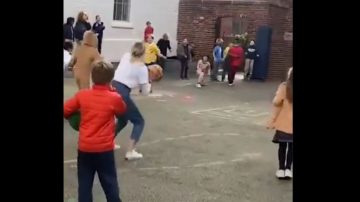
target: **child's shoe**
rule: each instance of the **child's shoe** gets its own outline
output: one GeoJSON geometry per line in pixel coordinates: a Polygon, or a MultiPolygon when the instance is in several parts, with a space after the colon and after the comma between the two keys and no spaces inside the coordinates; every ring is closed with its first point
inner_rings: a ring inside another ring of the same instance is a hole
{"type": "Polygon", "coordinates": [[[285,172],[285,178],[290,179],[293,177],[292,171],[290,169],[286,169],[285,172]]]}
{"type": "Polygon", "coordinates": [[[276,173],[276,177],[279,179],[284,179],[285,177],[285,171],[283,170],[277,170],[276,173]]]}

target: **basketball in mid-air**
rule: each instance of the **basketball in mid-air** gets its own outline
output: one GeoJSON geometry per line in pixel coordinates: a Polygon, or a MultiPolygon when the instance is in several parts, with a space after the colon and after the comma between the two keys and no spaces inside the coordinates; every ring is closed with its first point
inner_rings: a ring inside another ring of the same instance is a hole
{"type": "Polygon", "coordinates": [[[162,67],[156,64],[148,66],[149,70],[149,76],[151,81],[160,81],[162,79],[163,75],[163,71],[162,67]]]}

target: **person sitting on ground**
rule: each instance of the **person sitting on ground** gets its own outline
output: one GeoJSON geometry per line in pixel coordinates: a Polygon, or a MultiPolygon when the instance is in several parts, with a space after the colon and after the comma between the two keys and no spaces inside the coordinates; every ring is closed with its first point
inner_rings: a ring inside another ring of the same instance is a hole
{"type": "Polygon", "coordinates": [[[203,58],[202,59],[198,61],[197,66],[198,82],[197,81],[196,87],[201,88],[201,87],[206,85],[205,80],[208,74],[209,74],[210,66],[210,62],[208,60],[208,56],[203,56],[203,58]]]}

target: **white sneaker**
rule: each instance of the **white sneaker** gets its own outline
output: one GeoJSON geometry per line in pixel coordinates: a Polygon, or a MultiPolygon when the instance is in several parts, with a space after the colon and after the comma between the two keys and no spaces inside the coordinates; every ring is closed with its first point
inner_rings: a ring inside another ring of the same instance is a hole
{"type": "Polygon", "coordinates": [[[276,173],[276,177],[280,179],[285,178],[285,171],[283,170],[277,170],[276,173]]]}
{"type": "Polygon", "coordinates": [[[285,178],[292,178],[293,176],[292,171],[288,169],[286,169],[285,172],[285,178]]]}
{"type": "Polygon", "coordinates": [[[143,155],[142,154],[137,152],[134,150],[131,151],[126,153],[125,158],[127,160],[135,160],[143,158],[143,155]]]}
{"type": "Polygon", "coordinates": [[[233,86],[233,83],[229,84],[231,83],[227,84],[230,86],[233,86]]]}
{"type": "Polygon", "coordinates": [[[201,88],[202,87],[201,84],[197,83],[196,86],[197,88],[201,88]]]}
{"type": "Polygon", "coordinates": [[[114,149],[115,150],[120,149],[120,145],[115,144],[114,149]]]}

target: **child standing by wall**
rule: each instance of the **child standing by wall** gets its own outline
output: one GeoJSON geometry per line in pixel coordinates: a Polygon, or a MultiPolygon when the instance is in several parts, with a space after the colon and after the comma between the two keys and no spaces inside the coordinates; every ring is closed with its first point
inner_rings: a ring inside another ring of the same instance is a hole
{"type": "Polygon", "coordinates": [[[232,86],[235,78],[235,75],[238,70],[243,63],[244,61],[244,52],[243,48],[241,48],[239,40],[235,40],[234,44],[233,45],[230,49],[227,54],[230,58],[230,67],[228,75],[228,85],[231,86],[232,86]]]}
{"type": "Polygon", "coordinates": [[[65,102],[64,107],[64,117],[68,118],[79,110],[81,116],[79,134],[77,163],[78,175],[78,202],[88,202],[93,201],[92,196],[92,189],[95,173],[97,172],[101,185],[106,195],[107,201],[116,202],[121,202],[119,191],[114,155],[115,137],[115,116],[123,115],[126,109],[126,105],[120,95],[111,88],[110,83],[113,79],[115,70],[111,64],[100,61],[93,65],[91,77],[95,85],[90,89],[85,89],[81,90],[72,98],[65,102]]]}
{"type": "Polygon", "coordinates": [[[218,76],[218,72],[222,65],[223,61],[223,55],[222,46],[223,40],[220,38],[216,40],[216,45],[213,50],[214,65],[211,74],[211,80],[214,81],[218,81],[217,76],[218,76]]]}
{"type": "Polygon", "coordinates": [[[198,61],[197,66],[198,81],[196,85],[196,87],[201,88],[201,87],[206,85],[205,83],[205,79],[208,74],[209,74],[210,66],[210,62],[208,60],[208,56],[203,56],[203,58],[202,59],[198,61]]]}
{"type": "Polygon", "coordinates": [[[222,79],[221,81],[224,82],[225,78],[225,75],[229,72],[230,66],[230,57],[228,55],[229,50],[233,47],[233,43],[229,43],[229,44],[225,49],[223,55],[223,59],[224,63],[223,64],[222,79]]]}
{"type": "Polygon", "coordinates": [[[292,173],[291,169],[293,157],[293,94],[293,73],[292,68],[289,69],[287,80],[279,86],[273,101],[274,108],[272,117],[269,123],[268,128],[275,129],[276,131],[272,142],[279,144],[278,154],[279,164],[279,169],[276,173],[276,177],[280,179],[287,178],[292,178],[292,173]]]}

